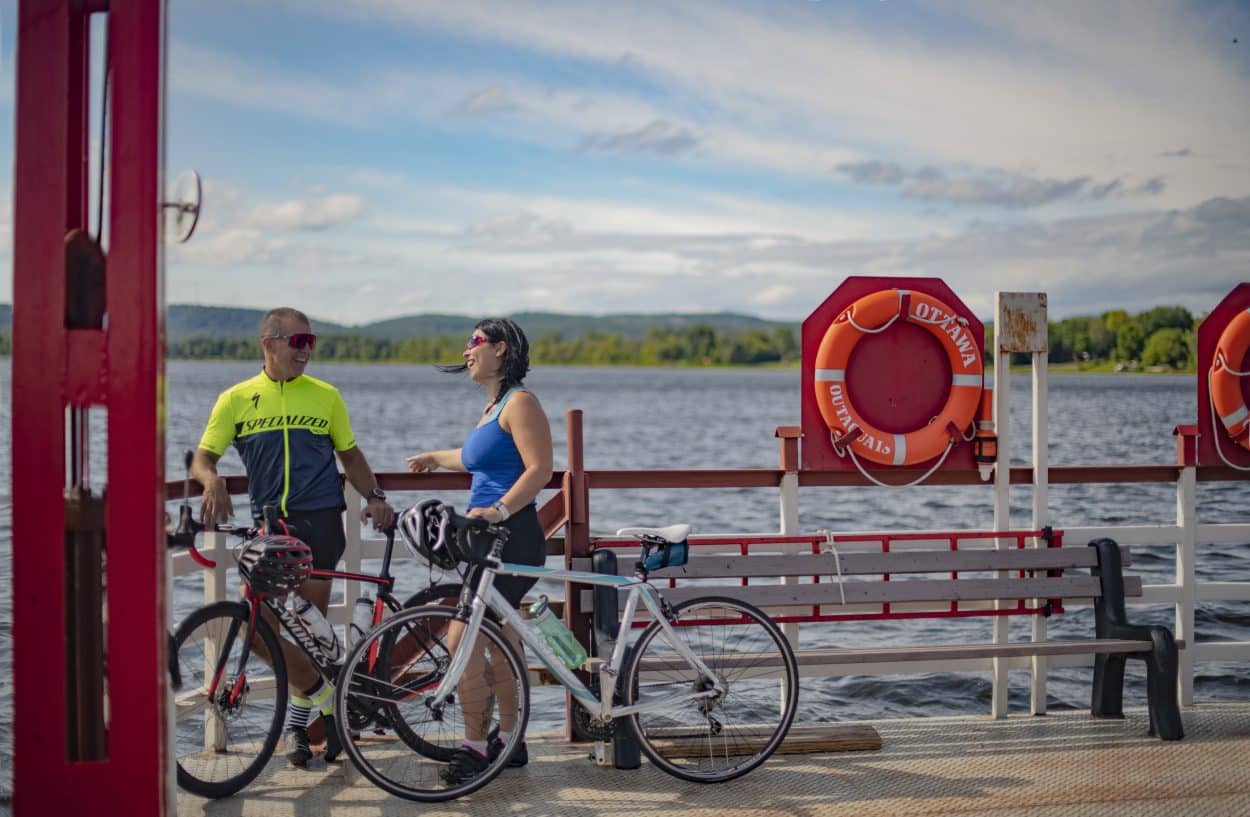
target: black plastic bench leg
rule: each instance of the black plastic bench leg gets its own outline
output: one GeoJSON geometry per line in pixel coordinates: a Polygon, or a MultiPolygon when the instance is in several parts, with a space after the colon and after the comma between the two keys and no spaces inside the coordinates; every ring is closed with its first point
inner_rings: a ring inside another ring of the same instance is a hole
{"type": "Polygon", "coordinates": [[[1122,697],[1126,660],[1126,654],[1100,654],[1096,656],[1092,692],[1091,713],[1094,717],[1107,718],[1124,718],[1122,697]]]}
{"type": "Polygon", "coordinates": [[[1101,595],[1095,602],[1096,636],[1102,638],[1152,642],[1152,649],[1147,652],[1100,655],[1096,657],[1091,713],[1094,717],[1123,718],[1122,700],[1125,664],[1128,658],[1143,660],[1147,667],[1147,695],[1150,720],[1149,732],[1165,740],[1180,740],[1183,736],[1178,697],[1178,658],[1174,639],[1167,627],[1133,625],[1127,620],[1124,585],[1119,547],[1113,540],[1104,538],[1089,543],[1098,551],[1098,565],[1092,572],[1100,579],[1101,595]]]}
{"type": "Polygon", "coordinates": [[[1150,630],[1154,648],[1146,657],[1148,702],[1151,718],[1152,734],[1157,734],[1162,740],[1180,740],[1184,735],[1177,696],[1178,686],[1178,655],[1174,639],[1170,631],[1163,627],[1151,626],[1150,630]]]}

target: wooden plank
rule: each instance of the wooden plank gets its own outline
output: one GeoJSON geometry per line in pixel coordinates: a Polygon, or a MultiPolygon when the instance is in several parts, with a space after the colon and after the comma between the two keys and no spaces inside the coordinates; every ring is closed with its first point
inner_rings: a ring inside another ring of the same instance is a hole
{"type": "MultiPolygon", "coordinates": [[[[774,754],[799,754],[844,751],[880,751],[882,744],[881,737],[870,724],[842,724],[805,724],[792,726],[774,754]]],[[[708,753],[708,737],[705,730],[683,729],[679,727],[656,734],[651,742],[663,756],[670,758],[693,758],[708,753]]],[[[717,740],[724,740],[734,749],[744,755],[757,752],[769,735],[757,739],[750,727],[727,727],[717,740]]],[[[655,733],[648,729],[649,738],[655,733]]]]}
{"type": "MultiPolygon", "coordinates": [[[[920,661],[1019,657],[1037,655],[1075,655],[1143,652],[1152,649],[1152,641],[1142,641],[1106,639],[1091,639],[1071,641],[1015,642],[998,644],[914,645],[886,648],[867,648],[802,650],[795,653],[800,666],[857,664],[862,663],[900,663],[920,661]]],[[[745,669],[766,667],[778,663],[773,653],[742,653],[718,657],[718,669],[745,669]]],[[[687,669],[688,665],[680,658],[656,658],[643,661],[643,672],[668,672],[687,669]]]]}
{"type": "MultiPolygon", "coordinates": [[[[851,605],[914,602],[969,601],[1070,598],[1095,598],[1101,595],[1099,580],[1091,575],[1029,578],[828,582],[817,584],[780,585],[692,585],[662,589],[662,595],[672,604],[703,596],[724,595],[760,606],[811,605],[851,605]]],[[[1126,595],[1141,595],[1141,577],[1128,576],[1124,578],[1126,595]]],[[[583,591],[582,606],[591,604],[590,591],[583,591]]],[[[618,594],[618,605],[623,609],[627,594],[618,594]]]]}
{"type": "MultiPolygon", "coordinates": [[[[916,573],[987,572],[1002,570],[1045,570],[1091,568],[1097,565],[1097,550],[1087,547],[1055,548],[936,550],[877,552],[840,552],[836,558],[832,553],[812,554],[764,554],[745,556],[739,554],[693,555],[684,567],[669,568],[651,573],[652,578],[712,578],[782,576],[835,576],[870,575],[916,573]]],[[[629,576],[634,574],[634,559],[620,558],[617,567],[618,575],[629,576]]],[[[591,571],[591,559],[579,558],[572,561],[572,570],[591,571]]],[[[1122,562],[1127,558],[1128,548],[1121,547],[1122,562]]]]}

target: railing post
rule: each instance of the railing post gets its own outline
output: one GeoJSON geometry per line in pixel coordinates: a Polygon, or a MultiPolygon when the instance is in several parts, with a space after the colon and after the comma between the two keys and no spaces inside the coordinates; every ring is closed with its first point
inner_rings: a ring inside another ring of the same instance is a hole
{"type": "Polygon", "coordinates": [[[202,550],[208,558],[214,561],[216,565],[210,573],[205,573],[203,590],[204,604],[208,605],[227,598],[226,580],[226,570],[233,562],[228,546],[226,534],[209,531],[204,533],[204,546],[202,550]]]}
{"type": "MultiPolygon", "coordinates": [[[[1041,530],[1049,525],[1048,498],[1048,360],[1046,351],[1034,351],[1032,355],[1033,394],[1032,413],[1033,422],[1032,437],[1033,475],[1032,498],[1032,530],[1041,530]]],[[[1046,714],[1047,678],[1048,661],[1046,657],[1034,655],[1031,662],[1031,683],[1030,710],[1033,715],[1042,715],[1046,714]]],[[[1033,641],[1044,641],[1047,636],[1047,624],[1045,616],[1033,615],[1031,623],[1031,636],[1033,641]]],[[[1046,543],[1039,538],[1034,540],[1034,547],[1045,547],[1046,543]]],[[[1034,607],[1040,606],[1041,600],[1034,600],[1034,607]]]]}
{"type": "MultiPolygon", "coordinates": [[[[1010,530],[1010,448],[1009,371],[1011,352],[1004,349],[1001,337],[1004,321],[1003,293],[996,293],[996,302],[994,360],[994,387],[993,414],[997,439],[997,461],[994,472],[994,527],[996,531],[1010,530]]],[[[1002,719],[1007,714],[1008,694],[1008,665],[1006,660],[992,659],[992,689],[991,716],[1002,719]]],[[[1008,641],[1008,624],[1005,617],[995,617],[992,626],[992,639],[995,644],[1008,641]]],[[[1002,541],[995,541],[995,547],[1002,547],[1002,541]]]]}
{"type": "MultiPolygon", "coordinates": [[[[994,332],[994,422],[998,439],[994,495],[994,526],[996,531],[1010,530],[1010,395],[1009,370],[1012,352],[1031,353],[1033,380],[1033,427],[1032,510],[1035,530],[1043,527],[1047,512],[1048,463],[1046,453],[1048,323],[1046,294],[1038,292],[997,292],[996,297],[994,332]]],[[[1008,660],[996,657],[993,661],[992,715],[996,718],[1005,718],[1008,708],[1008,660]]],[[[1045,709],[1045,662],[1034,658],[1031,708],[1036,713],[1045,709]]],[[[1007,617],[996,617],[993,629],[994,643],[1008,642],[1007,617]]],[[[1033,638],[1045,637],[1045,625],[1038,616],[1034,618],[1033,638]]],[[[995,544],[1000,550],[1005,545],[1000,538],[995,544]]],[[[1005,577],[1007,572],[999,572],[999,578],[1005,577]]]]}
{"type": "MultiPolygon", "coordinates": [[[[779,440],[779,462],[782,473],[779,485],[779,531],[781,535],[796,535],[800,532],[798,502],[799,440],[802,434],[800,426],[778,426],[774,434],[779,440]]],[[[782,624],[782,630],[794,649],[799,649],[799,630],[797,622],[782,624]]],[[[796,584],[799,577],[787,576],[782,578],[782,584],[796,584]]]]}
{"type": "MultiPolygon", "coordinates": [[[[234,563],[227,545],[227,538],[225,534],[211,531],[205,531],[203,553],[216,564],[211,572],[205,572],[203,590],[204,604],[207,605],[227,599],[226,574],[228,566],[234,563]]],[[[219,751],[225,751],[227,735],[224,722],[211,708],[205,708],[205,728],[204,747],[219,751]]],[[[204,653],[204,677],[210,677],[216,665],[219,645],[210,639],[204,653]]]]}
{"type": "MultiPolygon", "coordinates": [[[[359,518],[363,497],[348,480],[344,480],[344,496],[346,507],[344,517],[346,545],[344,553],[344,569],[349,572],[360,573],[363,550],[363,542],[359,518]]],[[[356,581],[345,581],[344,586],[342,622],[344,626],[344,645],[351,636],[350,624],[356,601],[360,594],[360,583],[356,581]]],[[[327,609],[327,618],[332,624],[336,623],[327,609]]]]}
{"type": "MultiPolygon", "coordinates": [[[[590,556],[589,505],[588,483],[584,470],[582,410],[572,409],[566,415],[568,462],[563,482],[567,518],[564,559],[566,569],[572,569],[572,559],[590,556]]],[[[566,583],[564,622],[582,644],[590,644],[590,617],[581,610],[579,594],[573,583],[566,583]]],[[[570,694],[566,694],[565,739],[574,739],[572,713],[574,703],[570,694]]],[[[612,694],[609,690],[600,694],[612,694]]]]}
{"type": "Polygon", "coordinates": [[[1196,648],[1195,619],[1196,585],[1195,567],[1196,561],[1196,425],[1179,425],[1173,431],[1176,438],[1178,464],[1181,468],[1177,484],[1177,525],[1179,533],[1176,555],[1176,569],[1175,580],[1180,592],[1175,607],[1175,637],[1185,641],[1186,649],[1179,651],[1179,696],[1182,707],[1193,705],[1194,656],[1196,648]]]}

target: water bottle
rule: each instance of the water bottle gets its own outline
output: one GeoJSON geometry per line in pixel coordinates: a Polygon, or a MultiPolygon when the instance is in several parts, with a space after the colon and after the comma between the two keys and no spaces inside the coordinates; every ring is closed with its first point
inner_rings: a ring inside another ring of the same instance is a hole
{"type": "Polygon", "coordinates": [[[571,669],[576,669],[586,661],[587,654],[584,648],[564,625],[550,610],[547,596],[543,595],[528,607],[529,614],[550,647],[558,658],[571,669]]]}
{"type": "Polygon", "coordinates": [[[332,662],[340,660],[342,653],[341,645],[333,629],[319,609],[308,600],[297,596],[294,611],[295,615],[301,620],[316,639],[321,648],[332,662]]]}
{"type": "Polygon", "coordinates": [[[347,635],[349,643],[354,643],[373,627],[374,599],[366,595],[360,597],[356,600],[351,624],[347,635]]]}

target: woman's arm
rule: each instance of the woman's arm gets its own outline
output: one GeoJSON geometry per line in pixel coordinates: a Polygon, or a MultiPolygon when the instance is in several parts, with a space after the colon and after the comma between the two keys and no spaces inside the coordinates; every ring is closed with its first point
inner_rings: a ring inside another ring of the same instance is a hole
{"type": "Polygon", "coordinates": [[[461,461],[461,448],[422,452],[411,456],[406,459],[411,472],[435,471],[439,468],[462,472],[467,470],[461,461]]]}
{"type": "MultiPolygon", "coordinates": [[[[500,426],[511,435],[525,466],[525,470],[503,497],[502,502],[512,512],[518,511],[532,502],[551,479],[553,468],[553,452],[549,422],[537,399],[530,392],[521,392],[514,395],[508,402],[500,416],[500,426]]],[[[473,514],[485,516],[489,521],[498,522],[498,511],[486,508],[483,513],[473,514]]]]}

